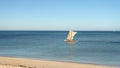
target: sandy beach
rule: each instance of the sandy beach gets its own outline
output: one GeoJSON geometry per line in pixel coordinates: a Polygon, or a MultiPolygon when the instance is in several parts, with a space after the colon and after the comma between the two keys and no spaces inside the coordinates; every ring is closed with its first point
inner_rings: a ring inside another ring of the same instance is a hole
{"type": "Polygon", "coordinates": [[[0,68],[113,68],[115,67],[107,66],[100,65],[88,64],[77,63],[65,62],[52,61],[42,60],[34,60],[30,59],[18,58],[4,57],[0,57],[0,68]]]}

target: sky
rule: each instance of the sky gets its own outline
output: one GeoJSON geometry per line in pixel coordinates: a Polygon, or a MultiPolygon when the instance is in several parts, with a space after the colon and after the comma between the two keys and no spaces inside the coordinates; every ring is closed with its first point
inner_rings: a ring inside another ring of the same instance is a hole
{"type": "Polygon", "coordinates": [[[120,0],[0,0],[0,30],[71,30],[69,29],[76,30],[111,30],[115,31],[116,30],[120,31],[120,0]]]}

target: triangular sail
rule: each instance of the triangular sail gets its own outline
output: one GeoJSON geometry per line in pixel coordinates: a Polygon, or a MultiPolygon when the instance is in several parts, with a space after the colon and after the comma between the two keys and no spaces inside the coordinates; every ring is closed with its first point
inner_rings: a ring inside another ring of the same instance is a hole
{"type": "Polygon", "coordinates": [[[77,32],[74,32],[73,30],[71,39],[72,41],[74,37],[77,32]]]}
{"type": "Polygon", "coordinates": [[[67,40],[73,40],[74,37],[77,32],[70,30],[68,35],[67,40]]]}
{"type": "Polygon", "coordinates": [[[72,30],[70,30],[68,34],[67,38],[69,41],[72,35],[71,34],[72,30]]]}

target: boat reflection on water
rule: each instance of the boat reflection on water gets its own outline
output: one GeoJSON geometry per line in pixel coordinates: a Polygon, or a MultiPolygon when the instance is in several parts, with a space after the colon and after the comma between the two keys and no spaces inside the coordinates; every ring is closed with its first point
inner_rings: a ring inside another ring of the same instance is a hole
{"type": "Polygon", "coordinates": [[[75,42],[67,42],[67,43],[70,48],[74,46],[78,41],[73,41],[75,42]]]}
{"type": "Polygon", "coordinates": [[[75,54],[76,49],[75,51],[77,41],[75,42],[67,42],[68,48],[68,61],[73,62],[74,62],[75,58],[75,56],[76,52],[75,54]]]}

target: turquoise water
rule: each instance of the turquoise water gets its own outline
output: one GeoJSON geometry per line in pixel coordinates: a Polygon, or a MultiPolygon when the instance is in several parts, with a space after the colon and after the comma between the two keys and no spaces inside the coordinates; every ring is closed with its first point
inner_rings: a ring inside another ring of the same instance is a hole
{"type": "Polygon", "coordinates": [[[75,43],[68,43],[64,42],[64,40],[66,37],[68,33],[67,31],[0,31],[0,56],[7,56],[16,57],[27,58],[42,59],[49,60],[66,61],[74,62],[87,63],[97,64],[108,65],[113,65],[120,66],[120,32],[104,31],[78,31],[78,33],[75,37],[76,40],[79,40],[75,43]]]}

